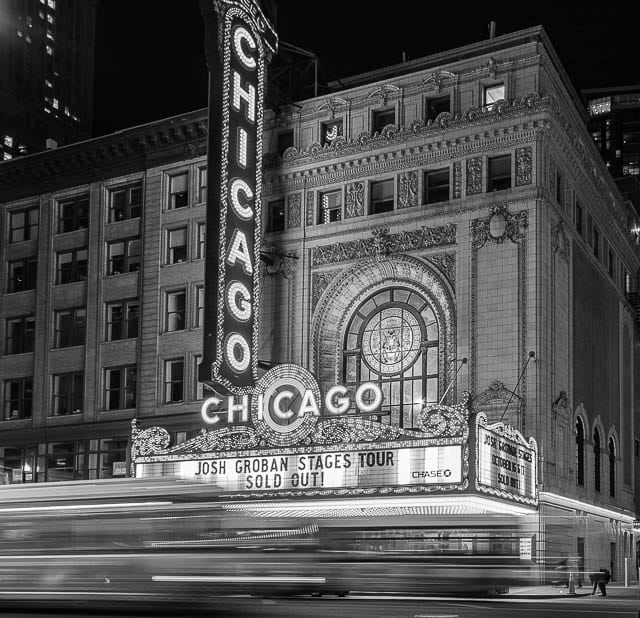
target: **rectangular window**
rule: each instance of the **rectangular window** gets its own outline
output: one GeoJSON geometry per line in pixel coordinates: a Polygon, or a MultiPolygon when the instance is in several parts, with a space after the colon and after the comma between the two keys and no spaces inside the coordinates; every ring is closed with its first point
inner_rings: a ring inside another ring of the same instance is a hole
{"type": "Polygon", "coordinates": [[[279,199],[268,202],[267,207],[268,218],[267,221],[267,232],[274,232],[283,231],[285,228],[285,201],[283,197],[279,199]]]}
{"type": "Polygon", "coordinates": [[[137,300],[123,301],[108,304],[106,308],[106,341],[116,341],[131,338],[137,338],[139,329],[139,305],[137,300]]]}
{"type": "Polygon", "coordinates": [[[37,257],[33,257],[20,260],[8,262],[8,271],[7,292],[10,293],[35,289],[37,276],[37,257]]]}
{"type": "Polygon", "coordinates": [[[321,126],[321,145],[323,146],[332,144],[336,138],[343,136],[343,119],[338,119],[327,122],[323,122],[321,126]]]}
{"type": "Polygon", "coordinates": [[[53,416],[76,414],[82,413],[83,408],[84,388],[84,376],[82,372],[72,372],[63,374],[53,375],[53,416]]]}
{"type": "Polygon", "coordinates": [[[164,403],[175,403],[183,401],[184,393],[184,361],[180,359],[165,360],[164,371],[164,403]]]}
{"type": "Polygon", "coordinates": [[[200,365],[202,361],[202,355],[195,355],[193,358],[193,400],[198,401],[204,399],[204,388],[203,384],[198,380],[199,372],[200,365]]]}
{"type": "Polygon", "coordinates": [[[9,355],[27,353],[34,351],[35,316],[24,316],[7,319],[6,323],[5,354],[9,355]]]}
{"type": "Polygon", "coordinates": [[[608,253],[608,274],[609,274],[611,278],[615,278],[615,260],[613,251],[609,248],[608,253]]]}
{"type": "Polygon", "coordinates": [[[556,200],[559,205],[564,205],[564,180],[562,175],[558,170],[556,173],[556,184],[555,182],[556,190],[556,200]]]}
{"type": "Polygon", "coordinates": [[[583,211],[581,206],[576,200],[574,212],[575,221],[574,221],[576,229],[579,235],[583,236],[583,211]]]}
{"type": "Polygon", "coordinates": [[[187,257],[187,227],[186,226],[167,231],[167,250],[166,263],[171,264],[182,263],[186,261],[187,257]]]}
{"type": "Polygon", "coordinates": [[[38,235],[39,219],[39,214],[37,206],[17,211],[13,211],[9,213],[9,242],[13,243],[37,239],[38,235]]]}
{"type": "Polygon", "coordinates": [[[88,196],[82,196],[67,200],[60,201],[58,205],[58,216],[57,233],[63,233],[81,229],[85,229],[88,227],[89,215],[89,200],[88,196]]]}
{"type": "Polygon", "coordinates": [[[167,291],[166,298],[165,332],[171,332],[179,331],[185,329],[185,316],[186,294],[184,290],[168,292],[167,291]]]}
{"type": "Polygon", "coordinates": [[[372,117],[372,135],[376,133],[380,133],[385,126],[390,125],[395,125],[395,108],[388,108],[390,109],[376,110],[374,111],[372,117]]]}
{"type": "Polygon", "coordinates": [[[108,243],[108,254],[107,275],[117,275],[128,272],[134,272],[140,270],[140,260],[141,240],[137,237],[108,243]]]}
{"type": "Polygon", "coordinates": [[[321,193],[319,201],[320,206],[318,214],[319,218],[318,223],[323,224],[342,220],[342,190],[337,190],[321,193]]]}
{"type": "Polygon", "coordinates": [[[449,201],[450,192],[449,167],[435,170],[430,170],[425,172],[424,183],[424,203],[429,204],[449,201]]]}
{"type": "Polygon", "coordinates": [[[136,366],[125,366],[105,369],[105,382],[104,409],[109,410],[128,409],[136,407],[137,371],[136,366]]]}
{"type": "Polygon", "coordinates": [[[371,191],[370,200],[370,206],[369,213],[373,214],[389,212],[393,211],[394,207],[394,180],[392,179],[372,182],[370,186],[371,191]]]}
{"type": "Polygon", "coordinates": [[[31,418],[32,414],[32,402],[33,380],[30,376],[23,378],[15,378],[4,381],[4,405],[3,420],[18,420],[31,418]]]}
{"type": "Polygon", "coordinates": [[[594,222],[593,229],[593,251],[594,255],[598,260],[600,253],[600,236],[599,231],[597,227],[594,222]]]}
{"type": "Polygon", "coordinates": [[[496,157],[490,157],[488,160],[487,192],[498,191],[508,189],[511,187],[511,155],[504,155],[496,157]]]}
{"type": "Polygon", "coordinates": [[[197,225],[197,236],[196,255],[196,259],[201,259],[205,258],[206,246],[206,223],[200,221],[197,225]]]}
{"type": "Polygon", "coordinates": [[[450,112],[450,97],[448,96],[426,98],[425,122],[434,121],[438,115],[444,112],[450,112]]]}
{"type": "Polygon", "coordinates": [[[203,168],[199,168],[198,173],[199,184],[198,185],[198,203],[205,203],[207,199],[207,168],[205,167],[203,168]]]}
{"type": "Polygon", "coordinates": [[[71,309],[56,311],[55,316],[54,347],[61,348],[84,345],[86,332],[86,310],[83,308],[71,309]]]}
{"type": "Polygon", "coordinates": [[[87,276],[87,249],[75,249],[58,253],[56,257],[56,285],[64,284],[86,280],[87,276]]]}
{"type": "Polygon", "coordinates": [[[504,83],[487,86],[484,89],[484,100],[483,102],[485,110],[491,110],[497,101],[505,99],[505,87],[504,83]]]}
{"type": "Polygon", "coordinates": [[[195,289],[196,299],[195,318],[194,323],[195,327],[200,327],[204,326],[204,286],[198,285],[195,289]]]}
{"type": "Polygon", "coordinates": [[[128,186],[116,188],[109,191],[109,222],[112,222],[141,217],[142,197],[142,187],[141,183],[136,183],[128,186]]]}
{"type": "Polygon", "coordinates": [[[286,130],[288,131],[281,132],[277,134],[276,141],[277,152],[281,157],[286,150],[286,149],[293,146],[293,136],[294,138],[293,130],[286,130]]]}
{"type": "Polygon", "coordinates": [[[181,208],[188,206],[188,172],[177,174],[169,177],[169,208],[170,210],[181,208]]]}

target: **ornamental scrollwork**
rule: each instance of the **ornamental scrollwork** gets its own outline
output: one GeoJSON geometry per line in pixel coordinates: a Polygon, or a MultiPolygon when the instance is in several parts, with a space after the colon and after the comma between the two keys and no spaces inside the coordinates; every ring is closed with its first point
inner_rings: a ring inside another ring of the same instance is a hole
{"type": "Polygon", "coordinates": [[[314,222],[314,192],[309,190],[306,194],[306,223],[307,227],[313,226],[314,222]]]}
{"type": "Polygon", "coordinates": [[[338,274],[339,270],[335,270],[331,271],[325,271],[313,273],[312,278],[312,310],[314,310],[321,296],[333,278],[338,274]]]}
{"type": "Polygon", "coordinates": [[[135,420],[132,423],[132,458],[156,454],[164,451],[170,445],[170,436],[167,430],[161,427],[152,427],[142,430],[138,430],[135,420]]]}
{"type": "Polygon", "coordinates": [[[473,157],[466,160],[466,195],[474,195],[482,192],[482,157],[473,157]]]}
{"type": "Polygon", "coordinates": [[[408,171],[399,175],[398,180],[398,208],[407,208],[417,206],[418,202],[417,191],[418,193],[418,180],[416,171],[408,171]]]}
{"type": "Polygon", "coordinates": [[[294,193],[288,197],[288,219],[287,226],[289,229],[296,228],[301,226],[301,203],[302,201],[300,193],[294,193]]]}
{"type": "Polygon", "coordinates": [[[468,407],[469,395],[468,391],[463,391],[461,401],[453,406],[438,404],[425,405],[421,411],[420,416],[420,422],[424,432],[431,437],[460,437],[465,440],[468,435],[468,425],[469,409],[468,407]]]}
{"type": "Polygon", "coordinates": [[[441,271],[452,286],[455,286],[456,276],[456,263],[455,254],[451,253],[443,253],[441,254],[429,255],[427,259],[431,262],[441,271]]]}
{"type": "Polygon", "coordinates": [[[453,164],[453,199],[458,199],[462,197],[462,167],[460,161],[455,161],[453,164]]]}
{"type": "Polygon", "coordinates": [[[531,146],[521,147],[516,149],[516,177],[515,182],[516,186],[521,186],[531,184],[532,180],[532,150],[531,146]]]}
{"type": "Polygon", "coordinates": [[[515,243],[519,242],[524,238],[524,234],[528,224],[528,215],[527,211],[522,211],[518,213],[510,213],[505,204],[499,204],[490,208],[490,216],[484,219],[475,219],[470,221],[470,225],[472,236],[472,245],[474,249],[478,249],[482,247],[490,240],[496,243],[501,243],[508,239],[515,243]]]}
{"type": "Polygon", "coordinates": [[[364,215],[364,183],[360,182],[356,182],[347,186],[346,190],[345,211],[345,218],[351,218],[364,215]]]}

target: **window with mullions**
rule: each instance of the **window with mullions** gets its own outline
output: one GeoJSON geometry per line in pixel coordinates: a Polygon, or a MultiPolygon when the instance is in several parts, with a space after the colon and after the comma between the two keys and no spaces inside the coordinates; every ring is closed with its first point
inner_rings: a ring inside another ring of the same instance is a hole
{"type": "Polygon", "coordinates": [[[196,327],[200,327],[204,326],[204,286],[200,285],[195,287],[196,304],[195,308],[194,325],[196,327]]]}
{"type": "Polygon", "coordinates": [[[86,327],[86,310],[83,308],[76,308],[57,311],[55,313],[54,348],[61,348],[84,345],[85,341],[86,327]]]}
{"type": "Polygon", "coordinates": [[[12,318],[6,320],[5,354],[9,355],[26,353],[34,351],[35,316],[23,316],[12,318]]]}
{"type": "Polygon", "coordinates": [[[511,186],[511,155],[501,155],[503,156],[491,157],[488,160],[487,192],[509,189],[511,186]]]}
{"type": "Polygon", "coordinates": [[[203,167],[198,169],[198,203],[202,203],[206,202],[207,198],[207,168],[203,167]]]}
{"type": "Polygon", "coordinates": [[[169,177],[169,201],[168,208],[172,210],[182,208],[188,206],[189,199],[188,184],[188,172],[183,172],[185,173],[176,174],[169,177]]]}
{"type": "Polygon", "coordinates": [[[140,250],[141,240],[137,237],[108,243],[108,256],[107,275],[117,275],[128,272],[134,272],[140,270],[140,250]]]}
{"type": "Polygon", "coordinates": [[[165,361],[164,370],[164,395],[163,400],[165,404],[172,403],[182,402],[184,397],[184,363],[183,359],[174,359],[165,361]]]}
{"type": "Polygon", "coordinates": [[[137,372],[136,366],[125,366],[105,369],[105,379],[104,410],[114,410],[135,408],[136,404],[137,372]]]}
{"type": "Polygon", "coordinates": [[[196,259],[201,259],[205,258],[206,244],[206,223],[202,222],[197,223],[196,255],[196,259]]]}
{"type": "Polygon", "coordinates": [[[185,321],[186,291],[182,290],[177,291],[167,292],[166,297],[165,328],[165,332],[172,332],[184,330],[186,326],[185,321]]]}
{"type": "Polygon", "coordinates": [[[11,293],[35,289],[37,277],[37,258],[31,257],[9,262],[8,267],[7,292],[11,293]]]}
{"type": "Polygon", "coordinates": [[[84,376],[83,372],[72,372],[70,373],[53,375],[53,408],[52,412],[53,416],[76,414],[82,413],[83,408],[84,388],[84,376]]]}
{"type": "Polygon", "coordinates": [[[394,180],[392,179],[372,182],[370,186],[370,203],[369,214],[375,214],[389,212],[393,211],[394,207],[394,180]]]}
{"type": "Polygon", "coordinates": [[[337,190],[335,191],[329,191],[320,194],[319,205],[318,220],[319,225],[342,220],[342,190],[337,190]]]}
{"type": "Polygon", "coordinates": [[[17,420],[31,418],[32,414],[32,402],[33,380],[30,376],[26,378],[15,378],[4,381],[4,407],[3,420],[17,420]]]}
{"type": "Polygon", "coordinates": [[[33,207],[15,211],[9,212],[9,242],[13,243],[37,239],[38,235],[39,219],[38,207],[33,207]]]}
{"type": "Polygon", "coordinates": [[[139,305],[137,300],[131,301],[122,301],[108,304],[106,311],[106,341],[115,341],[137,337],[139,328],[139,305]]]}
{"type": "Polygon", "coordinates": [[[103,438],[99,440],[90,440],[89,447],[89,478],[108,479],[118,477],[117,471],[114,476],[115,467],[114,464],[119,463],[126,462],[126,457],[128,442],[127,437],[114,437],[112,438],[103,438]]]}
{"type": "Polygon", "coordinates": [[[174,264],[186,262],[187,257],[187,226],[183,227],[167,230],[167,247],[166,264],[174,264]]]}
{"type": "Polygon", "coordinates": [[[58,205],[58,212],[57,233],[63,233],[87,228],[89,219],[89,199],[87,195],[67,200],[60,201],[58,205]]]}
{"type": "Polygon", "coordinates": [[[348,325],[343,352],[343,383],[352,391],[365,382],[376,382],[383,392],[383,403],[380,412],[371,416],[380,417],[383,423],[408,428],[419,426],[419,414],[424,404],[437,403],[439,388],[439,328],[433,309],[422,295],[404,288],[392,288],[377,293],[365,301],[358,309],[348,325]]]}
{"type": "Polygon", "coordinates": [[[424,204],[430,204],[449,201],[450,190],[449,169],[448,167],[425,172],[424,181],[424,204]]]}
{"type": "Polygon", "coordinates": [[[109,190],[109,222],[112,222],[140,217],[142,204],[142,186],[140,182],[135,184],[109,190]]]}
{"type": "Polygon", "coordinates": [[[87,249],[74,249],[72,250],[58,253],[56,263],[56,285],[64,284],[87,280],[87,249]]]}

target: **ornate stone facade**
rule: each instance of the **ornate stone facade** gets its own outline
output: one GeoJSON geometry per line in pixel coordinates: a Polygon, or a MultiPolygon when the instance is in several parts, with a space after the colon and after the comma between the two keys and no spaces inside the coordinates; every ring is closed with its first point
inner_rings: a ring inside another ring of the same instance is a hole
{"type": "Polygon", "coordinates": [[[418,184],[417,173],[414,171],[408,171],[399,175],[398,180],[398,195],[397,208],[406,208],[416,206],[418,205],[418,197],[417,193],[418,189],[418,184]]]}

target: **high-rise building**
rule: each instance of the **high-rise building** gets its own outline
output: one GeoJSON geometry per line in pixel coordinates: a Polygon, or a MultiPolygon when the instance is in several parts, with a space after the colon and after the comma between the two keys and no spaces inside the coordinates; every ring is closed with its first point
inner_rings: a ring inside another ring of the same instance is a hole
{"type": "Polygon", "coordinates": [[[17,156],[63,145],[90,137],[93,113],[94,53],[97,0],[4,0],[0,9],[0,160],[7,160],[17,156]]]}
{"type": "Polygon", "coordinates": [[[334,396],[315,418],[288,420],[290,393],[271,388],[280,416],[260,423],[238,413],[234,423],[206,424],[201,411],[206,394],[196,376],[203,348],[205,224],[207,213],[206,109],[0,164],[0,401],[0,467],[5,483],[116,477],[130,472],[132,430],[149,438],[144,458],[165,456],[176,472],[197,460],[231,458],[268,467],[276,453],[281,459],[352,452],[366,457],[383,449],[395,456],[358,473],[331,468],[304,487],[280,471],[286,492],[235,475],[232,499],[285,497],[278,508],[347,509],[353,504],[379,516],[447,517],[465,527],[508,512],[537,517],[528,552],[548,566],[575,556],[586,571],[610,566],[616,580],[635,559],[633,525],[640,467],[638,310],[629,301],[638,288],[640,257],[633,230],[638,226],[588,134],[583,106],[542,27],[501,36],[341,81],[341,90],[265,114],[262,219],[263,264],[259,307],[246,307],[234,287],[230,293],[240,316],[260,310],[259,367],[296,366],[315,377],[320,392],[334,396]],[[471,461],[467,428],[482,420],[494,429],[476,461],[471,461]],[[350,413],[342,420],[328,408],[343,399],[350,413]],[[523,446],[530,436],[537,443],[538,467],[523,446]],[[456,417],[431,412],[441,403],[459,411],[456,417]],[[443,448],[436,463],[414,454],[443,448]],[[375,407],[359,391],[383,393],[375,407]]]}

